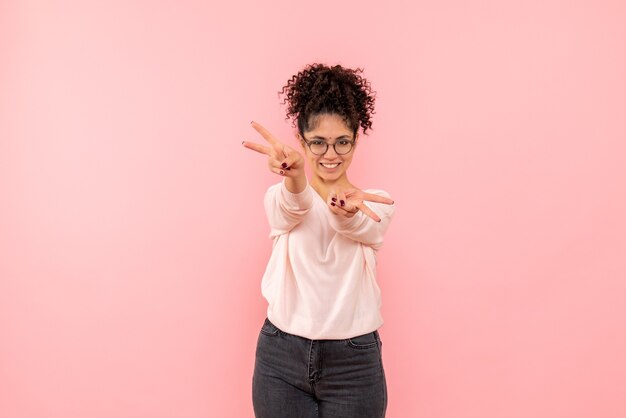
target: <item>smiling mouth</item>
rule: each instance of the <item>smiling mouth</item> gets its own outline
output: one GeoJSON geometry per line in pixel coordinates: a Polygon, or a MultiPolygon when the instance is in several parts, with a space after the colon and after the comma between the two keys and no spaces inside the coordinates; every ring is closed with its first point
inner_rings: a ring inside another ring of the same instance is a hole
{"type": "Polygon", "coordinates": [[[320,165],[324,166],[325,168],[332,169],[337,167],[341,164],[339,163],[328,164],[324,163],[320,163],[320,165]]]}

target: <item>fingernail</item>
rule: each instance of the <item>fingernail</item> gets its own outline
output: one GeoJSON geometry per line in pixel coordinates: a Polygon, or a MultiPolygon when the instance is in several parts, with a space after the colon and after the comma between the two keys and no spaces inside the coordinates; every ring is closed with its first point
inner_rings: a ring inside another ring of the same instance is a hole
{"type": "Polygon", "coordinates": [[[344,200],[340,200],[341,207],[342,206],[346,205],[345,204],[344,200]]]}
{"type": "Polygon", "coordinates": [[[246,143],[244,142],[246,141],[242,141],[242,144],[246,143]]]}
{"type": "Polygon", "coordinates": [[[291,167],[288,167],[285,169],[290,170],[291,170],[291,167]]]}
{"type": "Polygon", "coordinates": [[[281,166],[283,167],[281,168],[287,168],[287,163],[283,162],[281,166]]]}
{"type": "Polygon", "coordinates": [[[284,175],[284,171],[282,169],[280,172],[281,175],[284,175]]]}
{"type": "Polygon", "coordinates": [[[254,121],[251,121],[250,124],[254,123],[254,121]]]}
{"type": "Polygon", "coordinates": [[[333,206],[336,206],[334,202],[331,202],[332,207],[333,206]]]}
{"type": "Polygon", "coordinates": [[[334,197],[332,197],[332,201],[335,202],[336,202],[337,199],[334,197]]]}

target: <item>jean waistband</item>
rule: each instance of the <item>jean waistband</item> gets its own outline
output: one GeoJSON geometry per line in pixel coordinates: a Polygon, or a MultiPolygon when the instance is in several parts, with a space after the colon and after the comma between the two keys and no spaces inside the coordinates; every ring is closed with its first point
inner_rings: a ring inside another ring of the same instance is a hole
{"type": "Polygon", "coordinates": [[[306,337],[294,334],[291,334],[282,330],[275,325],[266,317],[264,322],[264,326],[268,325],[276,330],[283,335],[287,335],[309,341],[344,341],[352,338],[356,338],[370,334],[374,334],[376,340],[380,341],[380,338],[378,330],[374,330],[374,331],[363,334],[350,337],[341,339],[326,339],[312,340],[306,337]]]}

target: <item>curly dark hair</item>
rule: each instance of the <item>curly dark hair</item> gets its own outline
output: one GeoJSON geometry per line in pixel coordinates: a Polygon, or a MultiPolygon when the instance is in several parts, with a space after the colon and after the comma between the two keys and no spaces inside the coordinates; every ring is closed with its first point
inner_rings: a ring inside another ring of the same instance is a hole
{"type": "Polygon", "coordinates": [[[363,68],[349,69],[345,68],[340,65],[329,66],[322,64],[315,63],[308,65],[301,71],[290,79],[278,94],[286,96],[282,104],[288,103],[287,115],[286,119],[292,118],[294,128],[297,120],[298,129],[301,135],[305,132],[315,128],[317,122],[315,117],[322,114],[336,114],[342,117],[355,136],[360,124],[365,135],[368,129],[372,129],[372,115],[374,111],[375,93],[371,89],[370,83],[358,74],[363,72],[363,68]]]}

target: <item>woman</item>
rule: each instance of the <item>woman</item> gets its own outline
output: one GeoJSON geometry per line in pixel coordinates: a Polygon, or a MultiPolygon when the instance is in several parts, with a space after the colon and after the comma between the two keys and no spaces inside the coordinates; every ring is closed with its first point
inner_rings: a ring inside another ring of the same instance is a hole
{"type": "Polygon", "coordinates": [[[351,70],[338,65],[331,67],[313,63],[291,78],[281,91],[288,103],[287,118],[292,117],[297,126],[301,152],[282,143],[256,122],[251,125],[267,141],[267,145],[243,141],[243,146],[268,156],[268,168],[283,179],[269,188],[265,195],[264,204],[270,227],[273,250],[262,280],[262,293],[268,302],[267,317],[259,333],[252,387],[255,416],[260,418],[341,417],[384,417],[387,404],[387,389],[381,354],[381,343],[377,329],[384,323],[380,314],[380,291],[375,278],[376,252],[382,245],[384,234],[394,213],[394,203],[385,191],[369,189],[363,192],[349,180],[347,172],[359,143],[359,129],[371,129],[375,98],[368,81],[360,76],[361,69],[351,70]],[[309,181],[304,172],[305,160],[313,173],[309,181]]]}

